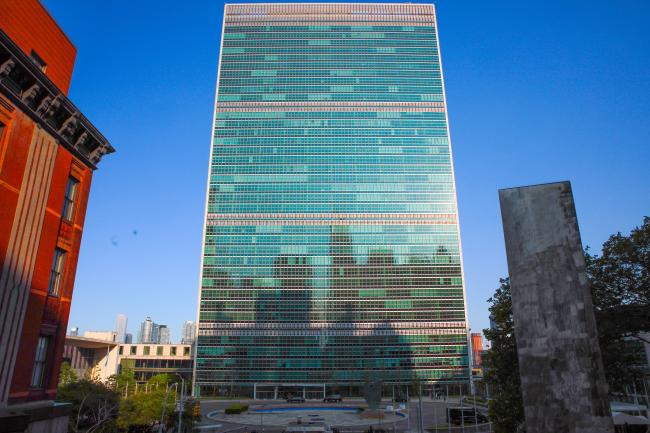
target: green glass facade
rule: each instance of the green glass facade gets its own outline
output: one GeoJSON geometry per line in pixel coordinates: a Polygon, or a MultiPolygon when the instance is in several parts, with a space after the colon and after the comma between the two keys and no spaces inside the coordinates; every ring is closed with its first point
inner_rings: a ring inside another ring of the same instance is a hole
{"type": "Polygon", "coordinates": [[[414,376],[429,384],[464,382],[469,378],[465,303],[455,190],[434,10],[432,5],[332,4],[226,5],[210,166],[199,309],[199,329],[194,381],[199,394],[227,385],[254,386],[301,383],[357,386],[369,378],[391,383],[410,383],[414,376]]]}

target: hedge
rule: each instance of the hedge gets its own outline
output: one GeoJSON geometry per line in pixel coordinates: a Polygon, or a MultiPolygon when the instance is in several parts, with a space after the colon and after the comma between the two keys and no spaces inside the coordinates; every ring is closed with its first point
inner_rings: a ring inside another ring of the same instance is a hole
{"type": "Polygon", "coordinates": [[[239,414],[248,410],[248,405],[238,403],[234,403],[225,409],[225,414],[239,414]]]}

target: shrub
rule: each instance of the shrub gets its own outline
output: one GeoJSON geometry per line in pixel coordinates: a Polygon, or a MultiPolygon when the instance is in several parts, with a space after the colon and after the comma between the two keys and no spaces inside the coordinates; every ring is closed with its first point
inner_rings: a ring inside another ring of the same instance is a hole
{"type": "Polygon", "coordinates": [[[225,414],[239,414],[248,410],[248,405],[238,403],[234,403],[226,408],[225,410],[225,414]]]}

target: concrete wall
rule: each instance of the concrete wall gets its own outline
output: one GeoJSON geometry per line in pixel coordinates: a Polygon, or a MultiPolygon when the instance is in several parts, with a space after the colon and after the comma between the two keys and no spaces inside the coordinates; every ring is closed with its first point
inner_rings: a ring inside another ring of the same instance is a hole
{"type": "Polygon", "coordinates": [[[585,270],[585,264],[570,182],[550,184],[499,190],[512,294],[513,311],[520,369],[527,433],[558,432],[593,433],[614,432],[607,396],[607,390],[598,341],[590,289],[585,270]]]}
{"type": "Polygon", "coordinates": [[[83,335],[84,338],[88,338],[112,342],[117,342],[117,332],[113,331],[85,331],[83,335]]]}

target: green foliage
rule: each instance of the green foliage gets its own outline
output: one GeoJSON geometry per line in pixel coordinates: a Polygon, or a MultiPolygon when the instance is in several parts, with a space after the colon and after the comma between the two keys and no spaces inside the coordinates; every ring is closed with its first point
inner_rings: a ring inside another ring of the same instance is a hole
{"type": "Polygon", "coordinates": [[[73,369],[68,361],[61,362],[58,387],[60,388],[62,387],[78,381],[77,375],[73,369]]]}
{"type": "Polygon", "coordinates": [[[173,425],[173,415],[175,407],[174,391],[167,392],[170,380],[170,376],[164,374],[155,376],[148,381],[146,385],[140,385],[137,393],[134,386],[132,393],[122,397],[119,408],[119,416],[117,420],[117,424],[119,428],[130,432],[148,431],[161,420],[164,405],[166,414],[164,422],[168,425],[173,425]]]}
{"type": "Polygon", "coordinates": [[[495,325],[494,329],[484,329],[484,334],[491,343],[491,348],[483,357],[483,363],[485,371],[485,381],[489,384],[491,399],[488,406],[490,420],[492,421],[495,433],[512,433],[523,426],[524,417],[517,353],[517,347],[514,332],[511,293],[509,279],[501,279],[500,284],[493,296],[487,301],[492,304],[489,308],[490,314],[495,325]]]}
{"type": "Polygon", "coordinates": [[[101,433],[115,432],[117,429],[116,424],[116,420],[119,403],[119,395],[111,389],[100,382],[96,382],[84,379],[68,383],[59,387],[57,395],[58,400],[72,403],[72,409],[69,421],[69,431],[74,433],[91,431],[101,433]]]}
{"type": "Polygon", "coordinates": [[[225,409],[225,413],[228,414],[239,414],[248,410],[248,405],[243,404],[239,403],[234,403],[229,406],[225,409]]]}
{"type": "MultiPolygon", "coordinates": [[[[587,252],[588,271],[592,285],[592,292],[595,306],[599,309],[618,307],[622,305],[650,305],[650,217],[644,217],[643,225],[632,230],[629,236],[624,236],[619,233],[613,235],[603,244],[601,256],[592,256],[587,252]]],[[[645,322],[645,327],[650,329],[650,323],[645,322]]]]}
{"type": "MultiPolygon", "coordinates": [[[[643,354],[638,343],[643,340],[639,332],[650,332],[650,218],[645,217],[642,226],[632,230],[629,236],[613,235],[604,243],[601,256],[590,255],[588,249],[585,253],[587,275],[591,283],[593,303],[606,377],[611,391],[621,391],[643,373],[636,367],[642,363],[643,354]]],[[[516,431],[523,421],[524,417],[522,404],[516,342],[515,338],[510,287],[508,279],[501,279],[500,286],[489,300],[491,316],[496,328],[484,330],[485,337],[491,342],[491,348],[483,358],[485,370],[485,380],[489,384],[492,398],[489,403],[489,413],[496,433],[510,433],[516,431]]]]}
{"type": "Polygon", "coordinates": [[[476,403],[477,405],[481,405],[486,406],[488,403],[488,401],[482,398],[478,397],[474,398],[469,396],[463,398],[463,401],[468,404],[472,404],[476,403]]]}
{"type": "Polygon", "coordinates": [[[189,418],[193,421],[200,421],[202,417],[201,416],[201,410],[200,401],[196,399],[190,398],[185,401],[184,412],[183,418],[189,418]]]}
{"type": "Polygon", "coordinates": [[[411,395],[415,397],[421,397],[422,386],[422,382],[415,372],[414,372],[411,378],[410,388],[411,390],[409,395],[411,395]]]}
{"type": "Polygon", "coordinates": [[[624,391],[624,387],[642,376],[643,372],[638,366],[644,363],[644,355],[642,350],[640,332],[650,332],[650,218],[645,217],[642,226],[632,230],[629,236],[624,236],[619,233],[611,236],[603,245],[602,254],[598,256],[585,253],[587,272],[592,288],[592,294],[599,335],[599,342],[608,383],[611,391],[624,391]]]}
{"type": "Polygon", "coordinates": [[[118,374],[113,375],[108,378],[108,386],[117,391],[120,396],[125,396],[131,393],[134,393],[136,388],[136,381],[133,369],[126,368],[122,368],[118,374]]]}
{"type": "MultiPolygon", "coordinates": [[[[65,383],[59,387],[58,399],[73,403],[69,427],[69,431],[74,433],[89,432],[111,433],[119,431],[132,433],[149,431],[160,422],[164,407],[164,424],[169,427],[176,426],[178,414],[175,410],[180,385],[170,388],[170,384],[177,380],[176,376],[163,374],[152,377],[146,384],[136,384],[133,370],[126,368],[116,375],[110,377],[106,384],[88,379],[73,380],[76,376],[68,364],[62,368],[61,376],[66,378],[65,383]]],[[[201,419],[199,401],[190,400],[185,403],[182,416],[183,431],[191,431],[195,421],[201,419]]]]}

